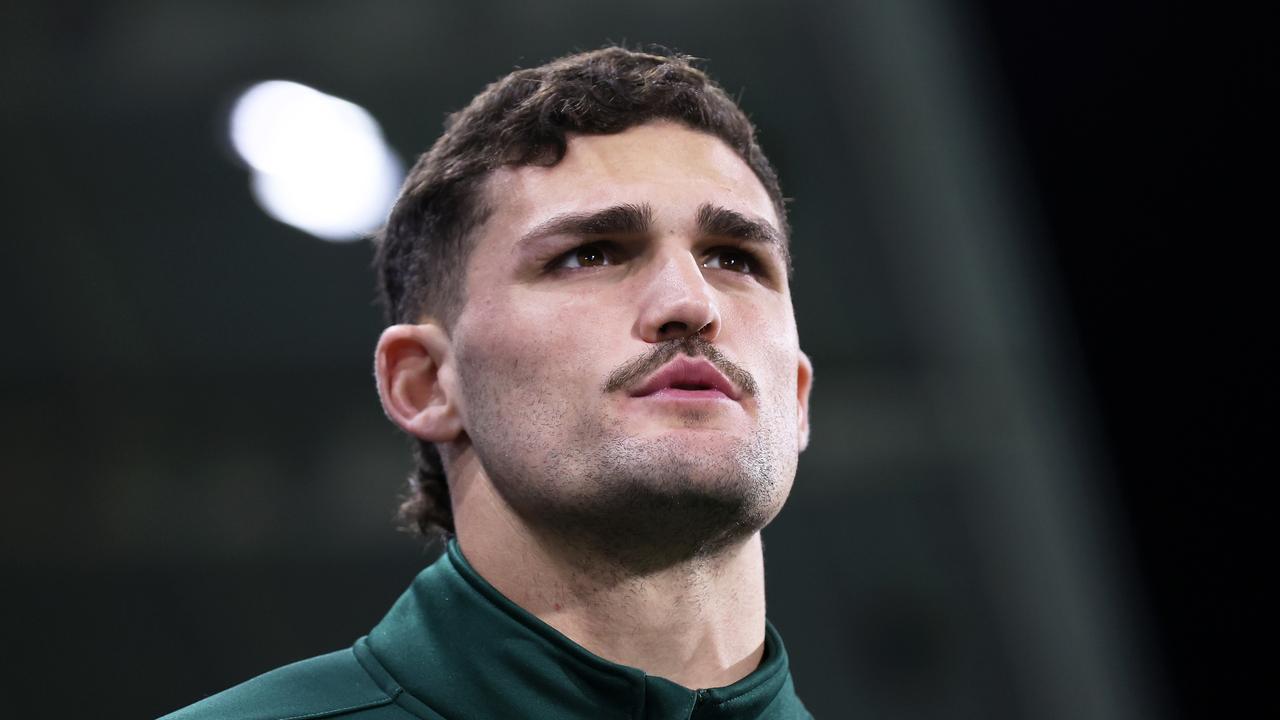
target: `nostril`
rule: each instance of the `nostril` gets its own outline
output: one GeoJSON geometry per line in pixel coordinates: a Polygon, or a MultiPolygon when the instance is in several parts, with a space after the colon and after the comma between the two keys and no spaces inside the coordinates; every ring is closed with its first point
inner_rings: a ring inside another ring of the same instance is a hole
{"type": "Polygon", "coordinates": [[[662,325],[659,329],[659,334],[665,336],[677,333],[684,333],[688,331],[688,327],[686,323],[677,321],[672,321],[662,325]]]}

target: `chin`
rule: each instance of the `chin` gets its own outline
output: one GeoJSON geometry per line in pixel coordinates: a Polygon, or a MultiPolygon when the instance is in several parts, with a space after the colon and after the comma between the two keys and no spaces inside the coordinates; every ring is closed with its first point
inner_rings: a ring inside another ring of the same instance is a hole
{"type": "Polygon", "coordinates": [[[573,536],[576,542],[601,551],[632,571],[655,570],[702,555],[712,554],[754,535],[774,518],[784,503],[793,479],[794,464],[776,463],[762,445],[704,431],[667,434],[656,440],[629,439],[592,456],[589,462],[561,475],[561,484],[554,496],[543,495],[537,513],[541,521],[551,521],[556,533],[573,536]]]}
{"type": "Polygon", "coordinates": [[[789,492],[796,468],[796,449],[782,433],[758,429],[674,426],[648,423],[642,428],[628,422],[607,422],[585,417],[582,422],[563,434],[507,437],[508,443],[474,446],[495,488],[529,529],[558,537],[566,547],[576,547],[636,573],[657,570],[746,541],[778,514],[789,492]]]}

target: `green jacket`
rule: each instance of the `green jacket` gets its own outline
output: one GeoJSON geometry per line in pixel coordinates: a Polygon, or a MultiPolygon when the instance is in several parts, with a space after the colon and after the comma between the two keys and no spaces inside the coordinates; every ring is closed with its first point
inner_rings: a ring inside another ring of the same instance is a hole
{"type": "Polygon", "coordinates": [[[637,720],[679,719],[812,718],[794,692],[785,649],[775,629],[767,622],[764,658],[756,671],[730,686],[696,691],[594,655],[508,600],[473,570],[452,540],[440,559],[422,571],[381,622],[351,648],[281,667],[167,716],[162,720],[314,720],[325,718],[365,720],[549,718],[595,720],[610,718],[637,720]]]}

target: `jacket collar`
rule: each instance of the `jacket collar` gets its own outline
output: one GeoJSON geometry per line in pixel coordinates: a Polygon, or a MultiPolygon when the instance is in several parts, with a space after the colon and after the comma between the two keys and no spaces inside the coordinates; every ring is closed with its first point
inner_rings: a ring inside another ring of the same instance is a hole
{"type": "Polygon", "coordinates": [[[420,573],[383,620],[355,646],[358,658],[385,688],[397,696],[398,703],[424,717],[435,717],[427,709],[448,718],[540,717],[574,719],[622,717],[646,720],[664,718],[810,718],[795,694],[783,642],[772,625],[766,622],[765,652],[759,667],[745,678],[726,687],[696,691],[594,655],[507,599],[474,571],[451,538],[442,557],[420,573]]]}

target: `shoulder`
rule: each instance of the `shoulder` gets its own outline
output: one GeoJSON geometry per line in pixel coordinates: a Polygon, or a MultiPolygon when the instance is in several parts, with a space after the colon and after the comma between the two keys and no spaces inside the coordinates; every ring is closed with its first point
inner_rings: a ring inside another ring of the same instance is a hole
{"type": "Polygon", "coordinates": [[[386,691],[366,672],[351,648],[291,664],[271,671],[166,716],[160,720],[313,720],[332,717],[357,718],[364,720],[401,718],[407,715],[393,703],[399,690],[386,691]]]}

